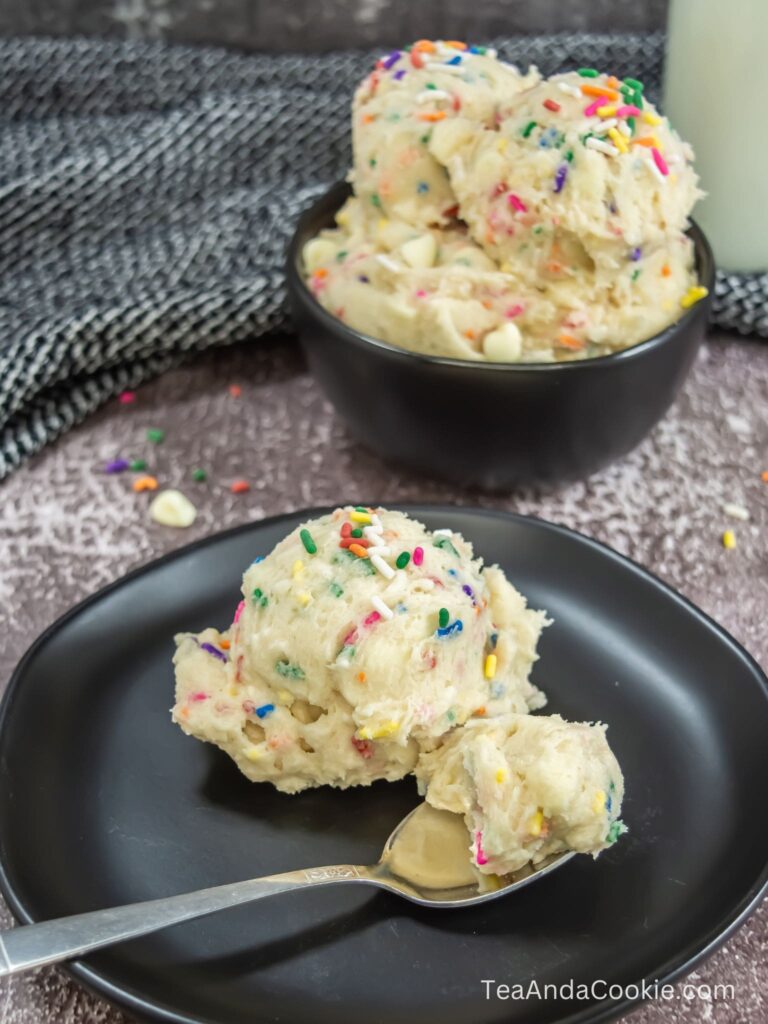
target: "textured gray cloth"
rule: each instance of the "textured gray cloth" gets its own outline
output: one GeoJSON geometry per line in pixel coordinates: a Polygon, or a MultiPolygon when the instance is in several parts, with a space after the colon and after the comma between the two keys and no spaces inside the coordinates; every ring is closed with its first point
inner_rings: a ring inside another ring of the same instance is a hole
{"type": "MultiPolygon", "coordinates": [[[[102,41],[25,39],[0,41],[0,479],[25,458],[120,391],[153,377],[192,352],[259,336],[285,325],[282,261],[286,243],[299,211],[350,165],[348,114],[351,89],[370,64],[371,54],[361,52],[318,56],[238,56],[218,51],[102,41]]],[[[502,57],[522,64],[535,63],[546,73],[586,63],[643,78],[652,97],[660,79],[663,36],[568,36],[522,38],[497,43],[502,57]]],[[[720,275],[714,317],[724,327],[768,334],[768,276],[720,275]]]]}

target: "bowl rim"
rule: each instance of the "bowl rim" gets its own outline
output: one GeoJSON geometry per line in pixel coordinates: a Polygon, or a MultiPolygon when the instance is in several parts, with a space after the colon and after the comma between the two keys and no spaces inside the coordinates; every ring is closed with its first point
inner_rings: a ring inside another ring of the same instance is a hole
{"type": "Polygon", "coordinates": [[[676,320],[652,336],[617,352],[583,359],[559,362],[494,362],[425,354],[397,346],[351,327],[324,308],[309,289],[299,266],[308,223],[323,205],[331,205],[337,194],[339,198],[337,209],[352,193],[352,186],[342,179],[333,184],[302,211],[288,247],[286,268],[289,285],[320,321],[352,343],[363,348],[370,347],[388,355],[425,364],[463,370],[474,368],[482,372],[522,373],[532,371],[551,373],[585,371],[588,366],[603,367],[630,362],[658,349],[675,338],[685,326],[701,316],[702,309],[709,310],[712,302],[716,268],[712,248],[704,232],[692,217],[686,232],[694,243],[694,263],[700,266],[699,280],[708,290],[708,295],[688,309],[676,320]]]}

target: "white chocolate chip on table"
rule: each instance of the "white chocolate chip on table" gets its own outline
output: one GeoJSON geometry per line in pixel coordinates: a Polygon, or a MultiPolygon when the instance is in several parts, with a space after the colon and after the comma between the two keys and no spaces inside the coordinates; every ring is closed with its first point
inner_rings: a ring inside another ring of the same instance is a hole
{"type": "Polygon", "coordinates": [[[190,500],[178,490],[172,489],[167,489],[158,493],[149,506],[149,515],[156,522],[162,525],[178,528],[186,528],[193,524],[197,515],[197,510],[190,500]]]}

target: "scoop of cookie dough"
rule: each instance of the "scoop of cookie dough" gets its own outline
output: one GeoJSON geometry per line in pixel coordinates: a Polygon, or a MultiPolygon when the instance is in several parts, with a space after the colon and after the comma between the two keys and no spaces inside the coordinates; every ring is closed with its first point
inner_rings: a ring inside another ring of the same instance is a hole
{"type": "Polygon", "coordinates": [[[534,284],[556,281],[596,268],[614,272],[628,263],[643,271],[645,255],[685,232],[692,207],[700,194],[691,161],[693,153],[643,96],[641,84],[630,78],[623,82],[605,74],[573,72],[554,76],[519,95],[495,131],[462,116],[436,125],[429,144],[430,153],[446,169],[462,215],[478,244],[503,268],[508,264],[518,277],[534,284]]]}
{"type": "Polygon", "coordinates": [[[242,601],[231,628],[223,635],[211,630],[177,637],[175,721],[188,733],[223,748],[250,779],[270,781],[286,793],[325,784],[342,787],[401,777],[413,770],[418,753],[473,716],[520,713],[542,706],[546,699],[528,680],[545,615],[531,610],[497,566],[484,567],[464,538],[447,530],[433,533],[403,514],[382,509],[344,508],[302,525],[245,572],[242,601]]]}
{"type": "Polygon", "coordinates": [[[534,68],[523,77],[516,68],[497,60],[494,51],[458,43],[421,40],[407,50],[395,51],[382,58],[356,91],[352,116],[355,192],[377,216],[396,217],[419,227],[448,223],[455,214],[456,200],[444,169],[428,150],[434,126],[459,115],[473,124],[492,128],[511,100],[539,79],[534,68]]]}
{"type": "Polygon", "coordinates": [[[623,775],[607,742],[605,725],[567,722],[558,716],[505,715],[491,720],[474,720],[447,737],[440,747],[422,755],[415,771],[426,800],[437,809],[463,814],[469,830],[473,863],[484,873],[509,874],[531,864],[536,865],[550,855],[569,850],[596,855],[626,831],[619,818],[623,796],[623,775]]]}

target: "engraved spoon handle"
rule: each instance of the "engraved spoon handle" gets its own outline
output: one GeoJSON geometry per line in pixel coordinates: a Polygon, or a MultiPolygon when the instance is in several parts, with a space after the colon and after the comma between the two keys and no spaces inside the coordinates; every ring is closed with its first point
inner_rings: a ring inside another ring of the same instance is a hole
{"type": "Polygon", "coordinates": [[[205,889],[185,894],[81,914],[29,925],[23,925],[0,933],[0,977],[48,964],[80,956],[97,949],[224,909],[295,889],[334,883],[351,882],[381,885],[368,867],[350,865],[333,866],[289,872],[205,889]]]}

